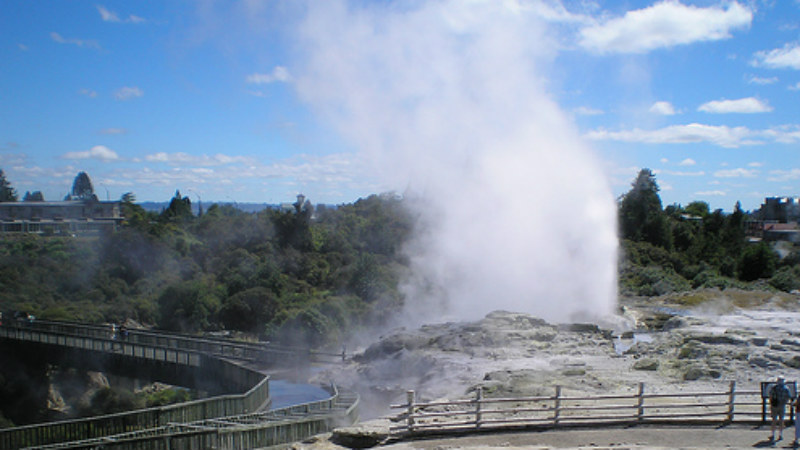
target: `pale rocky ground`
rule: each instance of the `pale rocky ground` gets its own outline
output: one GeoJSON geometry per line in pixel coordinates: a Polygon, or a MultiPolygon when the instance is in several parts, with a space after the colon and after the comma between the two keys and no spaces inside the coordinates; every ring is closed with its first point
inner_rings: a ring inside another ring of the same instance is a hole
{"type": "MultiPolygon", "coordinates": [[[[643,381],[647,392],[720,391],[727,389],[730,381],[736,381],[737,389],[758,390],[760,381],[771,381],[781,374],[790,381],[800,378],[800,295],[755,292],[706,290],[654,298],[622,299],[619,317],[599,321],[605,325],[577,324],[551,324],[527,314],[497,311],[476,322],[428,325],[416,330],[397,330],[389,333],[357,355],[345,366],[325,370],[315,375],[318,380],[329,380],[362,393],[362,419],[400,413],[387,409],[390,403],[404,404],[406,390],[416,390],[418,402],[440,399],[474,398],[474,390],[481,385],[487,396],[504,397],[552,395],[556,385],[562,386],[565,395],[635,392],[643,381]]],[[[324,438],[312,444],[298,444],[302,448],[325,448],[333,445],[324,438]]]]}

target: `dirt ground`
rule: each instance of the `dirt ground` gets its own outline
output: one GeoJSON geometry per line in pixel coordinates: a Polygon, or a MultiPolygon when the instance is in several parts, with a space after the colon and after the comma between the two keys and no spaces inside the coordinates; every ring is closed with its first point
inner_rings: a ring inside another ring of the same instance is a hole
{"type": "Polygon", "coordinates": [[[790,427],[784,431],[784,439],[773,442],[769,440],[770,430],[769,425],[758,427],[736,425],[721,427],[684,427],[640,426],[627,428],[581,429],[554,431],[475,434],[392,443],[381,447],[390,450],[453,450],[462,449],[479,450],[521,448],[534,448],[538,449],[555,448],[607,448],[612,449],[635,448],[705,448],[712,449],[729,448],[793,448],[794,428],[790,427]]]}

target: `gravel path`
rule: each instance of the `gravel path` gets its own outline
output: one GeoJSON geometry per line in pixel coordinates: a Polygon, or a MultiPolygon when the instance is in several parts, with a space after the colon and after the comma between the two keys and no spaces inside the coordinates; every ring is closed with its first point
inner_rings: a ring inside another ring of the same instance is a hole
{"type": "Polygon", "coordinates": [[[577,429],[562,431],[523,432],[507,433],[492,433],[400,442],[380,447],[389,450],[446,450],[467,449],[478,450],[518,448],[611,448],[615,449],[632,448],[706,448],[710,449],[727,448],[798,448],[792,446],[793,428],[786,429],[785,439],[775,442],[769,442],[769,426],[754,427],[750,426],[731,426],[715,428],[697,427],[661,427],[639,426],[631,428],[577,429]]]}

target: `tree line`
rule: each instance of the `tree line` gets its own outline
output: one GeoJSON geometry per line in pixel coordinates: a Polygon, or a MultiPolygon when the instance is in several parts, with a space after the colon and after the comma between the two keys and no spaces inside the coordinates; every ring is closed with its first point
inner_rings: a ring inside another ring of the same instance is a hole
{"type": "MultiPolygon", "coordinates": [[[[128,192],[120,201],[125,220],[119,230],[98,236],[52,237],[7,234],[0,241],[0,310],[24,310],[42,318],[98,322],[120,322],[131,319],[166,330],[189,332],[232,330],[275,341],[308,343],[317,346],[338,343],[350,332],[368,323],[381,323],[402,308],[403,298],[398,285],[410,262],[402,250],[416,223],[401,197],[389,194],[375,195],[336,207],[314,206],[302,196],[289,210],[271,209],[249,214],[229,205],[214,204],[194,216],[190,199],[177,191],[162,212],[145,211],[128,192]]],[[[644,168],[633,182],[631,190],[619,199],[620,248],[619,281],[621,293],[647,296],[707,287],[784,290],[800,289],[800,257],[796,247],[784,249],[782,258],[769,243],[749,243],[744,231],[748,216],[737,203],[731,214],[711,210],[704,201],[663,207],[654,173],[644,168]]],[[[79,173],[70,196],[93,200],[90,180],[79,173]]],[[[0,171],[0,194],[10,187],[0,171]]]]}
{"type": "MultiPolygon", "coordinates": [[[[291,208],[246,213],[230,205],[213,204],[194,216],[190,199],[178,191],[162,212],[145,211],[130,192],[120,200],[124,221],[118,230],[97,236],[68,237],[6,234],[0,242],[0,310],[23,310],[41,318],[98,322],[124,322],[127,318],[165,330],[192,332],[224,330],[243,332],[269,340],[320,346],[329,344],[338,346],[345,333],[397,311],[403,301],[398,290],[399,274],[408,263],[400,250],[410,234],[413,223],[399,197],[390,194],[376,195],[337,207],[315,206],[302,196],[291,208]]],[[[73,185],[71,199],[96,200],[88,176],[81,172],[73,185]]]]}
{"type": "Polygon", "coordinates": [[[632,188],[619,199],[620,242],[622,253],[619,270],[620,286],[622,294],[655,295],[698,288],[761,288],[788,291],[800,289],[800,254],[796,246],[784,245],[782,258],[772,244],[759,241],[750,242],[746,233],[746,223],[753,218],[743,210],[737,201],[731,214],[725,214],[720,208],[711,212],[708,203],[700,201],[691,202],[685,207],[678,205],[662,206],[655,175],[648,169],[642,169],[632,184],[632,188]]]}
{"type": "MultiPolygon", "coordinates": [[[[64,197],[64,201],[71,200],[92,200],[97,201],[98,199],[94,192],[90,178],[86,172],[82,171],[78,173],[73,182],[72,190],[64,197]]],[[[16,202],[20,200],[18,194],[7,179],[2,169],[0,169],[0,202],[16,202]]],[[[45,198],[41,191],[26,191],[22,199],[23,202],[44,202],[45,198]]]]}

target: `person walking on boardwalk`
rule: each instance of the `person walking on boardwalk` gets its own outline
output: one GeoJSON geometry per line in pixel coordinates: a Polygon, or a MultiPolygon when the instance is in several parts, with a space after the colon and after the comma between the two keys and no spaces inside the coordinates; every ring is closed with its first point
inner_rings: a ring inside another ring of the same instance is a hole
{"type": "Polygon", "coordinates": [[[773,385],[769,391],[769,398],[771,418],[771,435],[770,440],[774,440],[776,427],[779,427],[779,440],[781,440],[784,427],[784,423],[785,409],[786,405],[790,399],[790,393],[785,384],[783,377],[778,377],[777,382],[773,385]]]}

